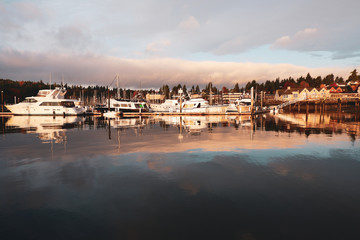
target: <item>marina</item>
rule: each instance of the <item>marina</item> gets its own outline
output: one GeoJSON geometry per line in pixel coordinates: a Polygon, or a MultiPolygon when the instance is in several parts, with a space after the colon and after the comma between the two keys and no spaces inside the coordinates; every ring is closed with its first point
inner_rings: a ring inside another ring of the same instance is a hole
{"type": "Polygon", "coordinates": [[[6,240],[314,240],[360,240],[360,72],[359,17],[360,1],[276,1],[272,0],[246,1],[170,1],[146,0],[102,1],[98,0],[82,1],[5,0],[0,3],[0,238],[6,240]]]}

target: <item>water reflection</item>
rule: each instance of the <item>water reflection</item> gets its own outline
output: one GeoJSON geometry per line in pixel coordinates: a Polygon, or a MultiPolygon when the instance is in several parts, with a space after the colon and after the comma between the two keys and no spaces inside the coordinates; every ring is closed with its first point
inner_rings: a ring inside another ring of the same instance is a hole
{"type": "Polygon", "coordinates": [[[66,117],[38,116],[12,116],[7,120],[6,125],[5,123],[7,132],[13,132],[20,131],[23,133],[36,133],[39,139],[44,143],[48,143],[52,142],[57,143],[63,143],[66,139],[66,129],[73,128],[78,125],[81,121],[81,117],[66,117]]]}
{"type": "Polygon", "coordinates": [[[104,119],[96,117],[76,118],[28,117],[0,118],[3,131],[0,142],[0,235],[8,239],[357,239],[360,214],[358,185],[360,181],[359,140],[359,118],[353,114],[336,114],[318,115],[284,114],[280,115],[241,116],[164,117],[104,119]],[[54,144],[50,154],[49,145],[42,142],[56,142],[59,136],[63,137],[58,142],[67,144],[54,144]]]}
{"type": "MultiPolygon", "coordinates": [[[[108,139],[117,139],[122,132],[127,135],[142,136],[144,132],[153,133],[158,133],[160,129],[167,131],[169,136],[181,142],[197,137],[196,141],[203,139],[221,140],[217,138],[220,133],[233,133],[220,141],[224,144],[234,145],[230,142],[237,140],[233,138],[236,132],[228,128],[236,129],[237,134],[246,135],[248,140],[261,140],[256,136],[263,137],[261,132],[268,131],[278,133],[284,132],[289,134],[296,133],[308,137],[314,134],[326,134],[327,136],[338,135],[345,132],[353,142],[359,137],[360,133],[359,114],[337,113],[322,114],[290,114],[249,116],[184,116],[180,117],[168,116],[162,116],[131,118],[123,118],[107,119],[96,117],[78,117],[26,116],[14,116],[10,118],[0,118],[1,127],[3,134],[19,132],[25,133],[36,134],[41,141],[45,143],[53,142],[56,143],[62,143],[67,140],[66,131],[72,129],[88,130],[107,129],[108,133],[108,139]],[[112,137],[113,133],[117,135],[112,137]],[[114,129],[117,131],[110,131],[114,129]]],[[[274,147],[269,141],[270,146],[274,147]]]]}

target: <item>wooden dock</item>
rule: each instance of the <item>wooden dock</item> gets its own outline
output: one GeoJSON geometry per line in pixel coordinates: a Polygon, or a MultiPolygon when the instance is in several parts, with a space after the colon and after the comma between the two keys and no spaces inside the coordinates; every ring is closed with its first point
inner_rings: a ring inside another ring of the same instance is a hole
{"type": "Polygon", "coordinates": [[[353,99],[336,99],[328,100],[330,99],[324,100],[309,100],[299,101],[295,103],[291,104],[283,108],[287,112],[305,112],[307,113],[312,112],[316,113],[318,112],[337,111],[341,111],[346,109],[346,110],[354,112],[359,112],[360,110],[360,102],[359,98],[355,98],[353,99]]]}

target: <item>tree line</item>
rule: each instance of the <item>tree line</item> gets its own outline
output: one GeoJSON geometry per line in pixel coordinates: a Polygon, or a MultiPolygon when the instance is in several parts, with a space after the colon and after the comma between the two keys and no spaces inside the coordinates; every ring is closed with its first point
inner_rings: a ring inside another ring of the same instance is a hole
{"type": "MultiPolygon", "coordinates": [[[[157,93],[164,94],[167,99],[179,94],[179,89],[182,89],[183,95],[187,96],[195,94],[209,95],[211,91],[213,95],[219,94],[249,92],[252,86],[258,92],[263,91],[269,94],[274,94],[277,89],[285,89],[289,86],[293,88],[300,87],[300,88],[309,87],[336,86],[345,84],[351,81],[353,82],[358,81],[359,83],[360,77],[356,69],[354,69],[346,80],[333,74],[330,74],[324,77],[319,76],[312,77],[309,72],[305,77],[302,76],[296,79],[291,77],[283,79],[278,78],[260,83],[255,80],[250,81],[241,88],[237,82],[231,89],[225,86],[219,89],[210,82],[200,89],[199,85],[193,85],[189,88],[184,84],[178,84],[170,88],[168,84],[165,84],[157,90],[151,89],[139,90],[120,88],[121,89],[114,88],[110,89],[109,92],[111,97],[115,97],[128,99],[135,98],[144,98],[147,93],[157,93]]],[[[17,101],[22,101],[28,96],[35,96],[40,89],[46,89],[58,87],[61,85],[55,83],[51,84],[45,83],[41,80],[37,82],[29,81],[15,81],[8,79],[0,79],[0,91],[3,91],[4,103],[13,103],[16,96],[17,101]]],[[[104,99],[108,96],[108,89],[104,86],[90,86],[86,87],[75,85],[69,85],[65,84],[64,86],[67,90],[66,98],[80,99],[88,103],[96,99],[99,103],[99,100],[104,99]]]]}

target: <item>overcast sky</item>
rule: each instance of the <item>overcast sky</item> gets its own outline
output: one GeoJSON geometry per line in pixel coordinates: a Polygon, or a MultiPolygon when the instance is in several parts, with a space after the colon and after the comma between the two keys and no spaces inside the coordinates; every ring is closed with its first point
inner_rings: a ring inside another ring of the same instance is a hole
{"type": "Polygon", "coordinates": [[[19,80],[48,81],[51,72],[53,82],[60,82],[63,76],[66,83],[90,85],[96,84],[107,85],[111,83],[117,72],[120,77],[120,87],[157,88],[166,83],[170,85],[181,83],[189,86],[198,84],[202,86],[210,80],[219,87],[223,85],[231,87],[236,83],[242,84],[254,79],[260,82],[277,78],[305,76],[309,72],[313,77],[326,75],[332,73],[347,78],[352,70],[360,66],[360,1],[356,0],[221,0],[65,0],[52,1],[46,0],[18,1],[0,0],[0,78],[19,80]]]}

